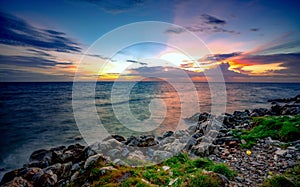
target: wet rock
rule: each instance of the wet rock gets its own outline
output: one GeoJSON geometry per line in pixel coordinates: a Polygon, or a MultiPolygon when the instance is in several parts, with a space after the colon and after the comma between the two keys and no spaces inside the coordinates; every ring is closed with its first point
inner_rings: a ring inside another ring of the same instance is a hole
{"type": "Polygon", "coordinates": [[[37,181],[41,178],[40,177],[44,174],[44,171],[40,168],[28,168],[27,173],[23,175],[23,178],[30,181],[30,180],[37,181]]]}
{"type": "Polygon", "coordinates": [[[52,151],[44,149],[39,149],[41,150],[34,151],[30,156],[29,161],[43,161],[45,157],[50,157],[51,159],[52,155],[52,151]]]}
{"type": "Polygon", "coordinates": [[[118,135],[112,135],[113,138],[120,142],[123,142],[127,140],[122,136],[118,135]]]}
{"type": "Polygon", "coordinates": [[[29,182],[21,177],[15,177],[13,180],[8,183],[7,182],[4,186],[3,184],[3,187],[33,187],[33,185],[29,182]]]}
{"type": "Polygon", "coordinates": [[[172,131],[168,131],[163,134],[163,138],[169,137],[173,135],[175,133],[172,131]]]}
{"type": "Polygon", "coordinates": [[[10,171],[4,174],[4,176],[3,176],[0,184],[4,184],[12,180],[16,177],[18,177],[25,174],[27,171],[27,169],[25,168],[20,168],[22,169],[18,169],[10,171]]]}
{"type": "Polygon", "coordinates": [[[58,179],[56,174],[55,174],[50,170],[49,170],[45,172],[40,178],[38,182],[38,186],[52,186],[56,184],[58,180],[56,179],[58,179]]]}
{"type": "Polygon", "coordinates": [[[61,171],[60,175],[58,175],[62,178],[67,178],[71,176],[72,162],[67,162],[69,163],[62,164],[61,171]]]}

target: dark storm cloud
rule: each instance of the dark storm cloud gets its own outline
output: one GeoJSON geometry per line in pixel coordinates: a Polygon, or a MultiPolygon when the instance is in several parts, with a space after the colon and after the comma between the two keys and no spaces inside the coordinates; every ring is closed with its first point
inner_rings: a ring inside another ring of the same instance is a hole
{"type": "Polygon", "coordinates": [[[0,55],[0,64],[9,65],[13,65],[23,67],[34,67],[39,68],[50,67],[58,65],[70,65],[73,63],[71,62],[58,62],[54,60],[42,58],[43,57],[29,56],[12,56],[0,55]]]}
{"type": "Polygon", "coordinates": [[[210,24],[222,24],[220,25],[226,24],[226,21],[224,20],[222,20],[216,17],[212,16],[208,14],[202,14],[201,16],[205,23],[210,24]]]}
{"type": "Polygon", "coordinates": [[[144,0],[112,0],[114,1],[108,0],[78,0],[80,1],[89,3],[97,6],[101,9],[109,13],[116,14],[126,12],[134,8],[143,4],[144,2],[144,0]]]}
{"type": "Polygon", "coordinates": [[[143,65],[147,65],[147,63],[142,62],[134,60],[128,60],[125,62],[129,62],[138,64],[143,65]]]}
{"type": "Polygon", "coordinates": [[[222,61],[232,57],[238,56],[242,53],[240,52],[232,52],[234,53],[218,54],[214,54],[208,55],[198,60],[199,62],[206,61],[222,61]]]}
{"type": "Polygon", "coordinates": [[[80,52],[81,49],[78,43],[77,43],[71,39],[67,38],[63,32],[52,30],[46,30],[34,27],[28,23],[24,20],[14,16],[6,13],[0,12],[0,43],[3,44],[15,46],[19,46],[32,47],[38,49],[55,51],[62,52],[80,52]]]}

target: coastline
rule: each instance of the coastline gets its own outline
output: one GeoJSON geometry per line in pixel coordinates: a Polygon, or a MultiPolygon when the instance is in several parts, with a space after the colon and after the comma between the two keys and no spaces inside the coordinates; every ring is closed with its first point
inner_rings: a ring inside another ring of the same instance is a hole
{"type": "MultiPolygon", "coordinates": [[[[254,146],[250,148],[241,148],[248,143],[233,132],[246,131],[251,129],[256,125],[252,118],[274,116],[285,116],[290,119],[300,114],[300,95],[292,98],[270,100],[272,106],[268,109],[261,108],[252,110],[236,111],[232,114],[226,114],[216,117],[206,113],[201,113],[196,122],[197,124],[189,127],[185,130],[179,130],[175,132],[169,131],[165,132],[162,137],[156,137],[152,135],[148,135],[137,137],[131,137],[126,139],[119,135],[114,135],[110,138],[102,142],[91,145],[86,147],[79,144],[71,145],[67,147],[63,146],[56,147],[48,150],[45,149],[34,151],[29,158],[30,162],[25,164],[23,168],[17,169],[9,172],[4,175],[1,182],[1,186],[13,186],[17,184],[27,186],[64,186],[69,185],[80,186],[79,183],[82,182],[82,174],[100,160],[105,162],[128,167],[130,165],[123,160],[131,161],[130,166],[137,166],[145,164],[139,161],[145,161],[148,163],[160,163],[172,157],[182,153],[187,153],[191,158],[200,157],[206,157],[215,162],[224,162],[233,170],[239,174],[232,179],[224,179],[224,184],[231,186],[249,185],[254,186],[262,184],[270,175],[281,174],[296,165],[299,160],[300,154],[300,139],[289,142],[284,142],[267,137],[262,139],[257,140],[254,146]],[[282,149],[283,145],[286,149],[282,149]],[[134,149],[138,146],[138,150],[134,149]]],[[[93,180],[86,176],[86,182],[80,185],[89,186],[93,180]]]]}

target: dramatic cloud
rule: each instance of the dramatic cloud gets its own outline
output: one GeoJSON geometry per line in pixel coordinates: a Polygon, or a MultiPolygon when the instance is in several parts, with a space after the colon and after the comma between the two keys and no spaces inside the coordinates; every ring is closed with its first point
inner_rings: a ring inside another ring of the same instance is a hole
{"type": "Polygon", "coordinates": [[[79,0],[81,1],[93,4],[97,6],[101,9],[109,13],[117,14],[121,13],[126,12],[143,4],[145,2],[142,0],[116,0],[112,1],[108,0],[79,0]]]}
{"type": "Polygon", "coordinates": [[[147,65],[147,63],[134,60],[128,60],[125,62],[129,62],[138,64],[143,65],[147,65]]]}
{"type": "Polygon", "coordinates": [[[80,52],[81,49],[78,43],[66,37],[64,33],[59,31],[51,30],[46,30],[34,27],[25,21],[21,19],[11,15],[1,12],[0,13],[0,23],[1,21],[0,30],[0,43],[3,44],[15,46],[19,46],[32,47],[38,49],[55,51],[62,52],[80,52]]]}
{"type": "MultiPolygon", "coordinates": [[[[212,16],[208,14],[202,14],[199,21],[193,25],[185,26],[186,29],[192,32],[196,32],[213,33],[221,33],[236,34],[240,34],[239,32],[232,30],[231,30],[224,28],[224,26],[227,22],[214,16],[212,16]]],[[[165,33],[172,34],[180,34],[186,31],[185,29],[178,27],[174,27],[166,30],[165,33]]]]}
{"type": "Polygon", "coordinates": [[[206,14],[202,14],[201,16],[203,20],[204,18],[204,23],[211,24],[218,24],[216,25],[220,24],[222,25],[226,23],[226,21],[224,20],[222,20],[213,16],[206,14]]]}
{"type": "Polygon", "coordinates": [[[50,67],[58,65],[70,65],[73,63],[71,62],[58,62],[54,60],[48,59],[42,58],[44,57],[30,56],[12,56],[0,55],[0,61],[2,65],[12,65],[24,67],[34,67],[39,68],[50,67]]]}
{"type": "Polygon", "coordinates": [[[165,32],[165,33],[170,34],[179,34],[185,32],[186,30],[182,28],[178,27],[174,27],[167,29],[165,32]]]}
{"type": "Polygon", "coordinates": [[[200,62],[213,61],[222,61],[232,57],[238,56],[242,53],[240,52],[232,52],[234,53],[222,54],[211,54],[199,59],[198,61],[200,62]]]}

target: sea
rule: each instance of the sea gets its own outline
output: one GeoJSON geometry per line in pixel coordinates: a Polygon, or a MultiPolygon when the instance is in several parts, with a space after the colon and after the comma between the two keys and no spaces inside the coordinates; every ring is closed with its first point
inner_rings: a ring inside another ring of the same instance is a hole
{"type": "Polygon", "coordinates": [[[140,82],[136,83],[128,82],[102,82],[92,83],[86,82],[76,83],[77,90],[73,88],[73,82],[0,83],[0,179],[6,171],[21,167],[27,162],[31,153],[36,150],[77,143],[88,144],[93,141],[100,141],[108,135],[117,134],[127,137],[134,135],[151,134],[160,135],[167,130],[174,130],[184,128],[194,123],[186,119],[199,112],[232,113],[236,110],[252,109],[261,107],[266,108],[270,107],[269,99],[293,97],[300,94],[300,83],[204,83],[198,82],[192,83],[177,83],[176,85],[165,82],[153,82],[140,82]]]}

